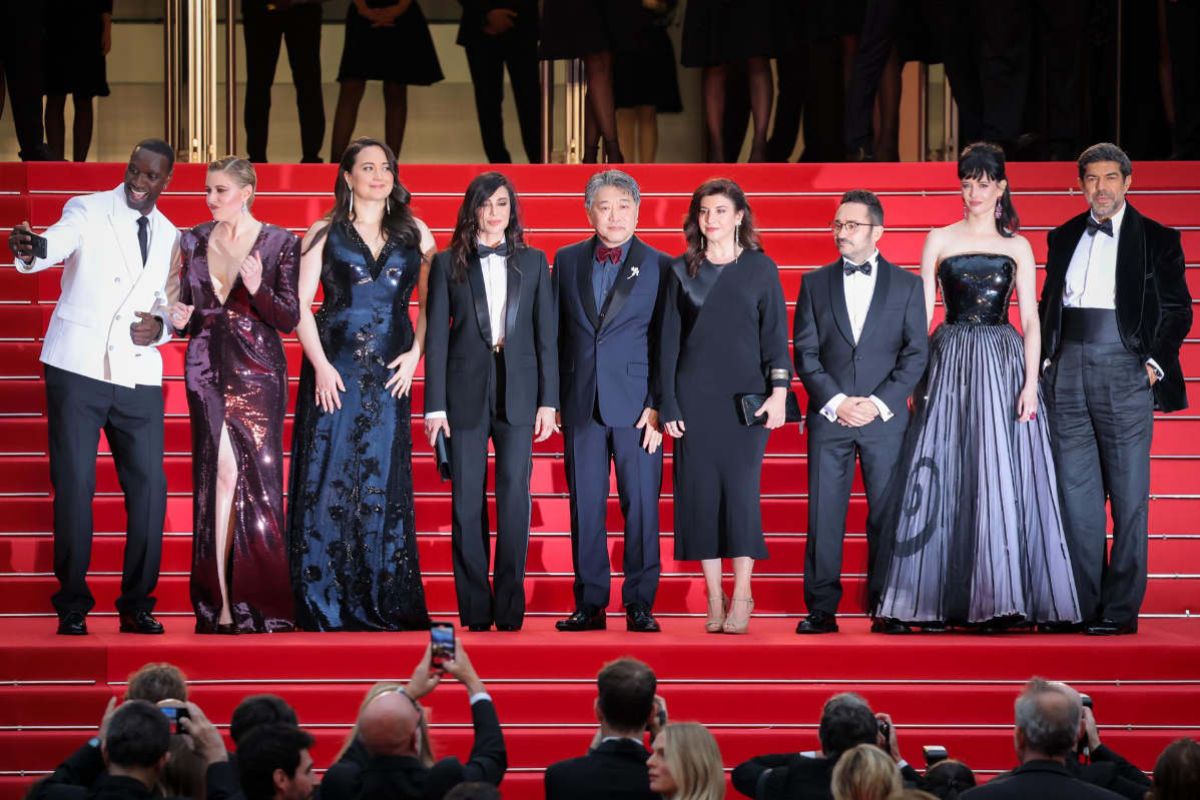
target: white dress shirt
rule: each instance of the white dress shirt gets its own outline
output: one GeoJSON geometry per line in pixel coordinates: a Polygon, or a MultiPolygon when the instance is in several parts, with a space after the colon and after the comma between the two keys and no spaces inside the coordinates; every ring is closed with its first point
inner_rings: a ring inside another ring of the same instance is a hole
{"type": "MultiPolygon", "coordinates": [[[[869,275],[857,271],[843,277],[844,295],[853,338],[856,345],[860,339],[877,281],[879,252],[877,248],[868,259],[872,268],[869,275]]],[[[837,422],[837,409],[847,396],[845,393],[837,393],[825,404],[820,413],[832,422],[837,422]]],[[[885,403],[872,394],[869,399],[875,404],[882,420],[886,422],[892,417],[892,413],[885,403]]],[[[848,259],[843,259],[842,266],[859,266],[848,259]]]]}
{"type": "MultiPolygon", "coordinates": [[[[1119,210],[1110,218],[1113,230],[1112,237],[1098,231],[1091,233],[1085,230],[1076,247],[1066,273],[1062,305],[1067,308],[1087,308],[1115,310],[1115,292],[1117,256],[1122,224],[1127,204],[1123,202],[1119,210]]],[[[1165,375],[1154,359],[1147,359],[1146,363],[1154,369],[1159,380],[1165,375]]],[[[1099,222],[1092,213],[1091,218],[1099,222]]]]}
{"type": "MultiPolygon", "coordinates": [[[[507,295],[507,258],[496,254],[490,254],[480,259],[481,268],[487,303],[492,347],[504,343],[507,295]]],[[[425,419],[447,419],[447,411],[430,411],[425,415],[425,419]]]]}

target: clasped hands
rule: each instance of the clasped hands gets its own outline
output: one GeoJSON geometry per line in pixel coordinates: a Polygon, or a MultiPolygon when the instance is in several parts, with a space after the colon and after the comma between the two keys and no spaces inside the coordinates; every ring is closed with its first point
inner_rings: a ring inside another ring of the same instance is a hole
{"type": "Polygon", "coordinates": [[[391,6],[376,8],[369,7],[364,0],[355,0],[356,9],[360,15],[370,22],[373,27],[393,27],[397,18],[407,12],[413,0],[399,0],[391,6]]]}
{"type": "Polygon", "coordinates": [[[880,414],[879,409],[870,398],[864,397],[847,396],[837,407],[836,414],[838,423],[844,427],[862,427],[875,420],[880,414]]]}

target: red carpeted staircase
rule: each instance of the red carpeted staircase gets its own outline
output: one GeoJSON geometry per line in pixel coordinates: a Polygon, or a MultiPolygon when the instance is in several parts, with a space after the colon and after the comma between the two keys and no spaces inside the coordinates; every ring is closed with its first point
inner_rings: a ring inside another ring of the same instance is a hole
{"type": "MultiPolygon", "coordinates": [[[[633,654],[655,666],[673,719],[703,721],[715,732],[728,768],[756,753],[815,749],[819,706],[833,691],[858,690],[895,720],[905,756],[918,763],[921,744],[941,744],[986,775],[1012,767],[1012,698],[1032,673],[1069,681],[1093,697],[1103,740],[1146,770],[1167,742],[1200,729],[1200,591],[1200,341],[1194,332],[1181,353],[1192,409],[1157,419],[1152,458],[1150,580],[1139,636],[1107,640],[1026,635],[887,638],[868,634],[860,591],[865,570],[864,501],[858,484],[848,520],[845,617],[841,635],[799,640],[791,631],[801,612],[806,495],[804,440],[793,426],[773,434],[764,467],[763,510],[771,558],[756,569],[756,618],[746,638],[703,635],[704,594],[697,564],[673,561],[669,464],[662,503],[664,573],[656,608],[666,632],[655,637],[625,634],[615,580],[612,631],[590,634],[557,634],[551,624],[571,607],[569,515],[559,436],[535,448],[533,518],[527,585],[530,615],[523,633],[460,634],[497,703],[505,727],[511,768],[503,786],[506,798],[541,797],[541,771],[551,761],[583,753],[593,732],[594,675],[603,660],[633,654]]],[[[108,697],[122,692],[127,675],[148,660],[170,660],[186,670],[195,700],[222,726],[242,695],[276,691],[296,706],[303,724],[315,733],[317,766],[326,767],[348,731],[364,691],[373,681],[407,678],[427,638],[424,634],[300,634],[233,638],[193,636],[188,593],[191,518],[189,433],[182,377],[183,342],[165,345],[169,500],[158,610],[169,632],[160,638],[117,635],[111,607],[119,586],[124,510],[106,444],[97,465],[96,536],[90,581],[98,600],[86,640],[53,636],[52,520],[39,349],[58,291],[59,269],[25,277],[6,265],[0,277],[0,798],[11,800],[93,733],[108,697]]],[[[836,257],[827,226],[842,190],[864,187],[881,193],[889,225],[880,248],[891,261],[916,268],[925,231],[962,213],[952,164],[895,165],[669,166],[630,168],[644,190],[639,233],[667,252],[681,251],[679,228],[691,190],[708,176],[730,174],[749,192],[767,252],[779,263],[790,308],[804,272],[836,257]]],[[[71,195],[113,188],[121,179],[122,165],[0,164],[0,230],[27,218],[38,231],[53,223],[71,195]]],[[[530,243],[549,252],[589,234],[580,198],[588,167],[512,167],[530,243]]],[[[1200,164],[1136,164],[1131,202],[1151,217],[1182,229],[1192,295],[1200,296],[1200,164]]],[[[455,619],[449,540],[449,486],[439,481],[427,445],[417,442],[414,468],[421,560],[430,607],[437,618],[455,619]]],[[[1045,259],[1045,231],[1083,209],[1071,164],[1020,164],[1009,168],[1017,206],[1038,258],[1045,259]]],[[[255,215],[299,232],[327,210],[335,173],[329,166],[261,166],[255,215]]],[[[401,169],[416,209],[445,247],[464,186],[479,167],[413,166],[401,169]]],[[[438,752],[465,755],[470,745],[469,713],[462,688],[450,683],[429,698],[438,752]]],[[[209,218],[201,196],[204,167],[181,164],[159,207],[181,228],[209,218]]],[[[613,561],[620,564],[620,518],[614,498],[610,502],[613,561]]],[[[302,353],[293,336],[286,344],[294,387],[302,353]]],[[[421,409],[422,385],[417,378],[414,409],[421,409]]]]}

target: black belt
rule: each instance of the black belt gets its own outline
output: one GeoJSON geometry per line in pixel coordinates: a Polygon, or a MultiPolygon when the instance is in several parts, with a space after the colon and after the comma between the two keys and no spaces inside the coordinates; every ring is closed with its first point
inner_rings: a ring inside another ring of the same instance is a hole
{"type": "Polygon", "coordinates": [[[1063,340],[1075,341],[1098,344],[1103,343],[1121,343],[1121,338],[1115,310],[1111,309],[1083,308],[1063,308],[1061,331],[1063,340]]]}

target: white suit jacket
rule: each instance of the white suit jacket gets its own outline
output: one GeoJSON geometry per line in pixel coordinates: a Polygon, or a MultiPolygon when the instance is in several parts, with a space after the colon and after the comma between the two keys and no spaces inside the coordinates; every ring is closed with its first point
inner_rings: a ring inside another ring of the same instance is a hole
{"type": "MultiPolygon", "coordinates": [[[[170,339],[170,326],[166,324],[166,314],[174,298],[168,297],[167,285],[173,269],[178,269],[179,230],[156,208],[149,215],[150,249],[143,267],[137,235],[136,213],[129,210],[122,185],[111,191],[72,198],[66,205],[61,219],[46,231],[47,257],[26,265],[20,258],[14,259],[19,272],[35,273],[60,262],[64,265],[60,296],[47,329],[40,359],[43,363],[90,378],[125,386],[162,384],[162,362],[156,346],[170,339]],[[129,332],[137,311],[152,312],[164,320],[163,334],[154,345],[144,347],[133,344],[129,332]]],[[[177,292],[178,280],[171,280],[172,290],[177,292]]]]}

